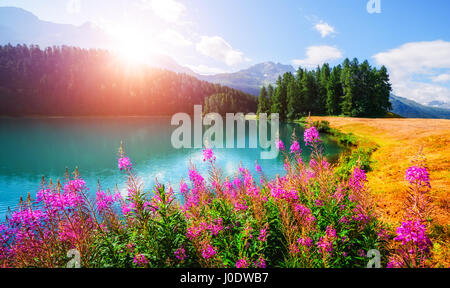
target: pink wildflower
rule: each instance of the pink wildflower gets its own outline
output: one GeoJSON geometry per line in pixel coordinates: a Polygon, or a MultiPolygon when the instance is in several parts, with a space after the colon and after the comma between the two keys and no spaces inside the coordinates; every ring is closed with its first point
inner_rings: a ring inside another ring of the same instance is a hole
{"type": "Polygon", "coordinates": [[[118,168],[122,171],[124,169],[128,171],[129,170],[131,170],[132,166],[132,164],[129,158],[127,157],[122,157],[118,159],[118,168]]]}

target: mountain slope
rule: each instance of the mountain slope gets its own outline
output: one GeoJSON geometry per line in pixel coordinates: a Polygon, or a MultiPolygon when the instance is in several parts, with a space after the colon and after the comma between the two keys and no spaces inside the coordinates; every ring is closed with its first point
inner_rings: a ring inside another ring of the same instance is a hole
{"type": "Polygon", "coordinates": [[[269,62],[264,62],[252,66],[246,69],[233,73],[225,73],[213,75],[199,75],[198,78],[203,80],[228,86],[245,92],[254,95],[258,95],[261,86],[275,83],[278,77],[279,76],[287,72],[295,73],[295,69],[290,65],[284,65],[279,63],[269,62]]]}
{"type": "Polygon", "coordinates": [[[443,119],[450,119],[450,109],[431,107],[423,105],[411,100],[402,97],[396,96],[391,94],[390,101],[392,104],[392,112],[407,118],[420,118],[443,119]]]}
{"type": "Polygon", "coordinates": [[[90,23],[86,23],[80,26],[76,26],[67,24],[58,24],[41,20],[30,12],[19,8],[11,7],[0,7],[0,44],[6,44],[11,43],[12,45],[21,44],[36,44],[44,47],[58,45],[71,45],[86,48],[105,48],[111,43],[111,39],[100,29],[90,23]]]}

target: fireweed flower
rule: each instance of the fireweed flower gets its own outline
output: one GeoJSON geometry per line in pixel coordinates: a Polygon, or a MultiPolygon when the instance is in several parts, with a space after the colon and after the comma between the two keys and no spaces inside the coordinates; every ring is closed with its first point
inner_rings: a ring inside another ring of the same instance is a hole
{"type": "Polygon", "coordinates": [[[331,226],[328,226],[326,230],[326,234],[324,237],[320,237],[319,241],[317,242],[317,246],[321,252],[325,255],[331,255],[333,251],[333,243],[336,238],[337,238],[336,232],[335,228],[334,230],[331,226]]]}
{"type": "Polygon", "coordinates": [[[120,170],[121,171],[125,169],[126,170],[131,170],[132,166],[132,164],[129,158],[127,157],[122,157],[118,159],[118,167],[120,170]]]}
{"type": "Polygon", "coordinates": [[[255,169],[258,173],[262,172],[262,170],[261,166],[257,163],[255,165],[255,169]]]}
{"type": "Polygon", "coordinates": [[[209,244],[207,244],[202,250],[202,257],[205,259],[209,259],[213,257],[216,253],[214,247],[209,244]]]}
{"type": "Polygon", "coordinates": [[[356,167],[353,172],[352,175],[349,180],[349,185],[351,189],[357,192],[358,192],[362,191],[364,187],[364,183],[367,182],[367,177],[364,170],[360,169],[361,168],[356,167]]]}
{"type": "MultiPolygon", "coordinates": [[[[432,245],[431,241],[426,234],[426,227],[417,220],[406,221],[402,223],[400,227],[396,229],[397,237],[393,240],[401,242],[402,246],[407,247],[414,246],[412,247],[417,247],[420,252],[428,253],[432,245]]],[[[414,248],[410,248],[409,253],[414,253],[414,248]]]]}
{"type": "Polygon", "coordinates": [[[203,161],[208,161],[212,162],[216,160],[216,157],[215,157],[212,149],[208,148],[207,148],[203,150],[203,161]]]}
{"type": "Polygon", "coordinates": [[[293,153],[299,153],[300,151],[300,146],[298,141],[294,141],[291,145],[290,148],[290,152],[293,153]]]}
{"type": "Polygon", "coordinates": [[[260,233],[258,237],[258,240],[262,242],[265,242],[267,238],[267,230],[266,228],[262,228],[260,231],[260,233]]]}
{"type": "Polygon", "coordinates": [[[178,260],[183,261],[185,258],[186,260],[186,253],[184,248],[182,247],[181,247],[177,249],[174,253],[175,256],[178,260]]]}
{"type": "Polygon", "coordinates": [[[430,182],[429,174],[426,168],[417,166],[411,166],[413,167],[409,167],[406,171],[405,179],[412,184],[417,184],[426,186],[431,187],[430,182]]]}
{"type": "Polygon", "coordinates": [[[96,195],[97,212],[102,213],[106,211],[111,208],[114,203],[118,200],[118,195],[109,195],[103,191],[98,191],[96,195]]]}
{"type": "Polygon", "coordinates": [[[312,146],[321,142],[319,135],[319,133],[315,127],[313,126],[304,131],[304,140],[306,145],[308,146],[312,146]]]}
{"type": "Polygon", "coordinates": [[[236,268],[248,268],[249,266],[249,264],[245,258],[241,258],[243,259],[239,259],[236,263],[236,268]]]}
{"type": "Polygon", "coordinates": [[[281,150],[279,151],[284,151],[285,149],[284,142],[283,144],[282,140],[278,140],[276,143],[276,149],[281,150]]]}
{"type": "Polygon", "coordinates": [[[146,257],[144,256],[146,255],[141,254],[137,254],[134,256],[133,263],[134,263],[140,267],[146,266],[148,263],[148,261],[146,257]]]}
{"type": "Polygon", "coordinates": [[[199,187],[203,185],[204,179],[195,169],[191,169],[190,171],[189,169],[189,178],[191,182],[195,184],[196,187],[199,187]]]}
{"type": "Polygon", "coordinates": [[[261,257],[254,262],[254,266],[257,268],[266,268],[266,262],[264,258],[262,257],[261,257]]]}
{"type": "Polygon", "coordinates": [[[313,241],[310,237],[307,237],[303,238],[299,238],[297,241],[298,244],[300,245],[308,248],[312,246],[313,242],[313,241]]]}

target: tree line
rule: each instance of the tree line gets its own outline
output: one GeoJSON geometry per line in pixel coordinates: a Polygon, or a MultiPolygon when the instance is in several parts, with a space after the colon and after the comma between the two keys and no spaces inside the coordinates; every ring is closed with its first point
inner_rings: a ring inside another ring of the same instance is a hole
{"type": "Polygon", "coordinates": [[[211,95],[223,95],[228,99],[238,99],[238,105],[232,105],[226,109],[238,109],[226,112],[255,112],[257,108],[256,97],[228,87],[199,80],[191,76],[145,66],[137,67],[128,65],[107,51],[96,49],[83,49],[75,47],[61,46],[50,47],[43,49],[35,45],[0,46],[0,115],[62,115],[66,116],[125,115],[171,115],[178,112],[193,113],[193,105],[202,105],[211,95]]]}
{"type": "Polygon", "coordinates": [[[387,69],[383,66],[379,69],[370,66],[367,60],[360,64],[356,58],[351,61],[347,59],[340,65],[330,68],[329,64],[325,64],[312,70],[304,69],[300,67],[295,74],[288,72],[278,78],[275,86],[271,85],[261,87],[258,102],[258,113],[279,113],[281,119],[297,119],[310,113],[314,115],[341,115],[355,117],[375,117],[384,116],[391,107],[389,100],[391,90],[392,90],[387,69]]]}

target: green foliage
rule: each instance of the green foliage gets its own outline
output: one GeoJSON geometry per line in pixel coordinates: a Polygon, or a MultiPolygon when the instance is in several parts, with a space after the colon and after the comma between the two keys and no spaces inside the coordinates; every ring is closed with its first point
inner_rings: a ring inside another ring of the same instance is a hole
{"type": "MultiPolygon", "coordinates": [[[[0,115],[62,115],[66,116],[139,115],[172,115],[179,112],[193,113],[193,105],[202,105],[208,97],[214,94],[226,95],[235,101],[235,105],[226,106],[227,112],[255,112],[257,107],[257,98],[232,88],[199,80],[193,76],[145,66],[129,67],[105,50],[79,48],[64,46],[47,47],[44,51],[37,46],[18,45],[16,46],[6,45],[0,48],[0,115]]],[[[219,107],[216,112],[225,108],[219,107]]]]}
{"type": "MultiPolygon", "coordinates": [[[[371,160],[371,156],[373,152],[378,148],[374,147],[357,147],[342,155],[339,162],[339,166],[336,168],[336,172],[341,178],[348,179],[352,172],[354,167],[359,167],[366,171],[372,171],[371,165],[373,164],[373,160],[371,160]]],[[[346,141],[351,145],[350,143],[354,143],[355,139],[353,137],[355,136],[349,135],[351,136],[344,137],[341,141],[346,141]]]]}
{"type": "Polygon", "coordinates": [[[391,107],[389,100],[391,87],[387,70],[384,66],[379,69],[372,68],[366,60],[361,65],[356,58],[351,61],[347,59],[340,65],[331,68],[327,63],[311,71],[304,70],[299,68],[295,77],[289,72],[278,78],[272,103],[272,113],[279,113],[281,119],[295,120],[310,113],[314,115],[341,115],[355,117],[383,117],[391,107]]]}

